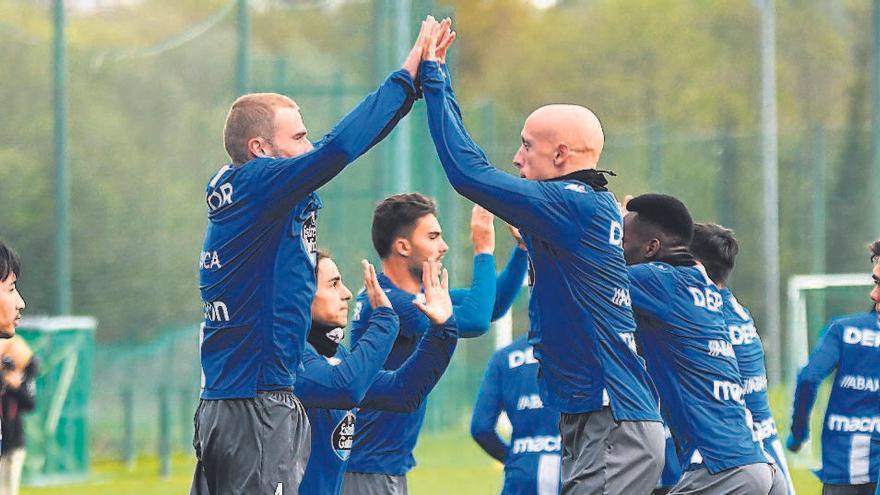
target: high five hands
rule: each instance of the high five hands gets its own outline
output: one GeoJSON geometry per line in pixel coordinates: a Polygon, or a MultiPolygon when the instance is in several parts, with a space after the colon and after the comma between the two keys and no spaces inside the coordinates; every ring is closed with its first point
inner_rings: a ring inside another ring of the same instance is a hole
{"type": "Polygon", "coordinates": [[[447,51],[456,37],[456,33],[451,30],[451,19],[447,17],[439,22],[434,17],[429,15],[421,24],[420,31],[417,38],[402,67],[415,80],[417,76],[419,64],[423,60],[437,61],[441,64],[445,64],[447,51]]]}

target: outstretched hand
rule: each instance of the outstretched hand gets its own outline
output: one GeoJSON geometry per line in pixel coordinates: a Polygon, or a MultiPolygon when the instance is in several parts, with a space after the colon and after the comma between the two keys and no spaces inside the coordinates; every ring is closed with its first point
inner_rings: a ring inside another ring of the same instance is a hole
{"type": "Polygon", "coordinates": [[[425,301],[423,302],[417,299],[413,302],[428,318],[434,325],[441,325],[447,322],[453,313],[451,300],[448,288],[448,273],[446,269],[442,269],[442,274],[440,264],[435,261],[427,261],[423,263],[423,273],[422,280],[424,291],[425,301]]]}
{"type": "Polygon", "coordinates": [[[423,57],[423,54],[430,35],[440,24],[431,16],[427,16],[425,20],[421,23],[420,31],[414,44],[403,64],[402,68],[407,71],[414,81],[417,77],[419,65],[423,57]]]}
{"type": "Polygon", "coordinates": [[[440,63],[441,65],[446,63],[446,56],[449,48],[455,39],[456,37],[456,32],[451,30],[452,20],[448,17],[440,22],[435,29],[437,33],[436,45],[434,51],[436,61],[440,63]]]}
{"type": "Polygon", "coordinates": [[[375,269],[367,260],[362,260],[362,265],[364,272],[364,285],[371,308],[374,309],[378,307],[392,307],[391,303],[387,295],[380,285],[377,276],[375,269]]]}

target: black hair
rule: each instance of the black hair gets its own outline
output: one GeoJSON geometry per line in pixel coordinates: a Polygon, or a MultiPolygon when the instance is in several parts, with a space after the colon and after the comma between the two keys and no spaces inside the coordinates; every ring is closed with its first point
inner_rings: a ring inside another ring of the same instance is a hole
{"type": "Polygon", "coordinates": [[[693,220],[686,206],[678,199],[668,195],[651,193],[641,195],[630,200],[626,206],[627,211],[637,213],[637,221],[651,224],[664,234],[672,241],[686,246],[690,244],[693,234],[693,220]]]}
{"type": "Polygon", "coordinates": [[[696,223],[693,230],[693,237],[690,248],[695,258],[703,264],[709,277],[717,284],[725,285],[733,269],[739,249],[738,243],[734,235],[734,231],[717,224],[707,223],[696,223]]]}
{"type": "Polygon", "coordinates": [[[321,248],[316,249],[315,267],[314,267],[316,278],[318,274],[318,268],[321,260],[326,259],[331,259],[329,251],[321,248]]]}
{"type": "Polygon", "coordinates": [[[871,255],[870,259],[872,263],[876,263],[876,262],[880,261],[880,239],[869,244],[868,248],[871,255]]]}
{"type": "Polygon", "coordinates": [[[391,254],[392,245],[395,239],[402,236],[407,236],[411,233],[419,219],[428,214],[436,214],[436,206],[433,200],[419,193],[406,193],[391,196],[380,202],[375,209],[372,226],[372,240],[375,249],[380,258],[385,259],[391,254]]]}
{"type": "Polygon", "coordinates": [[[20,275],[21,264],[20,259],[15,251],[0,240],[0,281],[5,281],[13,273],[17,279],[20,275]]]}

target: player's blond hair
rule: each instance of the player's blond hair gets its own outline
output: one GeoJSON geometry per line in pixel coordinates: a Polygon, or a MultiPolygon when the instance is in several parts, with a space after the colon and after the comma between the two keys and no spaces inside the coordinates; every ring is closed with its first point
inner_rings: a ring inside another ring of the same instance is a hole
{"type": "Polygon", "coordinates": [[[248,161],[248,141],[255,137],[271,138],[274,133],[275,116],[278,109],[287,108],[299,109],[298,105],[289,97],[275,93],[254,93],[240,96],[232,105],[226,119],[224,130],[224,143],[226,151],[234,164],[239,165],[248,161]]]}

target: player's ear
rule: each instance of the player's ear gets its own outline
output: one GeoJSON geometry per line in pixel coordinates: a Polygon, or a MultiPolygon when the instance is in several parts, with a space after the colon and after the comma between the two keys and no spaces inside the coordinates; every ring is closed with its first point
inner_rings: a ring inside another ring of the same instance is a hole
{"type": "Polygon", "coordinates": [[[554,157],[554,165],[559,166],[563,165],[567,161],[569,154],[569,147],[563,143],[556,146],[554,157]]]}
{"type": "Polygon", "coordinates": [[[266,141],[261,137],[255,137],[248,140],[247,145],[248,153],[251,157],[256,158],[261,158],[270,156],[267,148],[268,148],[266,141]]]}
{"type": "Polygon", "coordinates": [[[657,238],[653,238],[645,244],[645,259],[653,259],[657,257],[660,251],[662,245],[660,240],[657,238]]]}
{"type": "Polygon", "coordinates": [[[410,243],[408,239],[401,237],[394,240],[393,247],[395,253],[402,257],[409,257],[411,254],[412,248],[410,243]]]}

